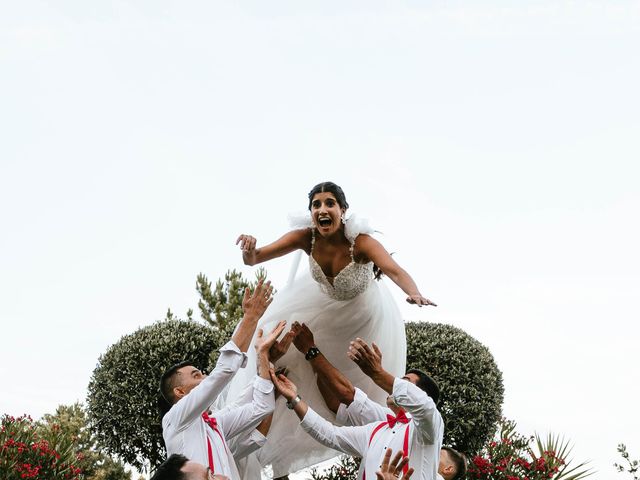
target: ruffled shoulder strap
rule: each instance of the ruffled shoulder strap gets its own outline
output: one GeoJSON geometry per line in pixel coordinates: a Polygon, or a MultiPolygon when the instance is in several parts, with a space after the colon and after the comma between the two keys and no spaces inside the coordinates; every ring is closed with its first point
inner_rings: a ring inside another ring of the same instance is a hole
{"type": "Polygon", "coordinates": [[[293,212],[288,215],[288,222],[291,229],[295,229],[312,228],[313,224],[310,213],[308,212],[293,212]]]}
{"type": "Polygon", "coordinates": [[[355,241],[356,237],[360,234],[365,234],[372,235],[375,231],[369,223],[368,219],[362,218],[356,214],[352,214],[346,219],[345,226],[345,235],[352,245],[355,241]]]}

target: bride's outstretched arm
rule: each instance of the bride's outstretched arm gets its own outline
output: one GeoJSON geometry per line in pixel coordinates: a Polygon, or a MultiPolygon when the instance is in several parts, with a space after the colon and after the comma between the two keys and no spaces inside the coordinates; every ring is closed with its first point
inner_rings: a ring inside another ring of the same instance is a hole
{"type": "Polygon", "coordinates": [[[380,243],[369,235],[359,235],[355,241],[356,252],[363,255],[369,260],[373,261],[382,271],[386,275],[407,294],[407,302],[413,304],[420,306],[425,305],[437,305],[421,295],[415,282],[409,274],[397,263],[380,243]]]}
{"type": "Polygon", "coordinates": [[[265,246],[256,248],[256,238],[250,235],[241,234],[236,241],[236,245],[240,244],[244,263],[252,266],[287,254],[298,249],[303,249],[308,251],[311,239],[311,229],[307,229],[295,230],[288,232],[277,240],[265,246]]]}

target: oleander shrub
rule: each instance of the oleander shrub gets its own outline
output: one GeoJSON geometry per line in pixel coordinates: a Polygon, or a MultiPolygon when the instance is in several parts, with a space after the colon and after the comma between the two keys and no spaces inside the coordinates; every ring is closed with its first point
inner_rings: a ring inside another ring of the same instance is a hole
{"type": "Polygon", "coordinates": [[[41,431],[43,427],[26,415],[17,418],[4,414],[0,420],[0,479],[5,480],[38,479],[57,480],[79,480],[83,478],[82,471],[78,466],[77,450],[77,439],[68,435],[57,425],[53,425],[45,432],[41,431]]]}
{"type": "Polygon", "coordinates": [[[472,458],[468,469],[467,478],[473,480],[579,480],[591,475],[595,472],[587,466],[587,462],[575,464],[570,456],[572,448],[570,443],[563,437],[551,433],[545,437],[535,435],[527,437],[516,432],[516,423],[511,420],[501,419],[494,439],[488,442],[479,453],[472,458]]]}
{"type": "Polygon", "coordinates": [[[502,374],[488,348],[462,330],[451,325],[422,322],[410,322],[406,324],[407,346],[407,368],[417,368],[425,371],[438,382],[441,392],[438,408],[442,415],[445,423],[444,443],[468,454],[473,454],[479,451],[492,436],[500,419],[504,393],[502,374]]]}

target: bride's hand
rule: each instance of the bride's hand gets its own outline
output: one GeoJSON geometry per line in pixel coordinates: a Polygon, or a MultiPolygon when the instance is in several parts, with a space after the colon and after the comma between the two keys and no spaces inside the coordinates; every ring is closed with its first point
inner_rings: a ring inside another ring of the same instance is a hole
{"type": "Polygon", "coordinates": [[[407,297],[406,301],[411,304],[415,304],[421,307],[423,305],[427,306],[431,305],[432,306],[437,306],[435,303],[426,298],[419,294],[415,294],[407,297]]]}
{"type": "Polygon", "coordinates": [[[242,234],[236,239],[236,245],[240,244],[240,247],[242,251],[243,259],[245,263],[255,261],[256,251],[256,238],[250,235],[242,234]]]}

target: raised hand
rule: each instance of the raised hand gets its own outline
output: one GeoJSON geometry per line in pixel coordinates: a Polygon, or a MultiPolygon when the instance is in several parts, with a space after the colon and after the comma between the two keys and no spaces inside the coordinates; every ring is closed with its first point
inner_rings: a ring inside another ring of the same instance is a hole
{"type": "Polygon", "coordinates": [[[295,334],[293,328],[287,332],[281,340],[277,341],[273,344],[269,350],[269,359],[273,364],[282,357],[287,352],[295,337],[295,334]]]}
{"type": "MultiPolygon", "coordinates": [[[[385,452],[380,471],[376,472],[377,480],[397,480],[404,467],[408,463],[409,459],[408,457],[403,457],[403,452],[399,450],[391,461],[392,450],[389,447],[385,452]]],[[[414,471],[414,468],[408,468],[407,472],[402,476],[401,480],[409,480],[414,471]]]]}
{"type": "Polygon", "coordinates": [[[246,287],[242,303],[243,312],[245,317],[251,317],[254,319],[259,319],[264,313],[273,300],[272,294],[273,292],[273,288],[270,281],[265,282],[261,278],[252,293],[251,294],[249,288],[246,287]]]}
{"type": "Polygon", "coordinates": [[[274,345],[285,327],[286,323],[285,321],[280,321],[276,326],[267,336],[263,336],[263,329],[258,329],[255,345],[256,350],[259,354],[268,352],[274,345]]]}
{"type": "Polygon", "coordinates": [[[293,400],[297,395],[297,388],[295,384],[288,379],[288,378],[281,374],[276,375],[275,371],[272,369],[270,369],[270,373],[271,379],[276,389],[283,397],[289,401],[293,400]]]}
{"type": "Polygon", "coordinates": [[[364,373],[370,377],[372,377],[383,371],[382,362],[382,353],[374,342],[371,347],[363,340],[357,337],[354,341],[350,342],[349,350],[347,354],[349,358],[357,364],[364,373]]]}
{"type": "Polygon", "coordinates": [[[437,306],[435,303],[426,298],[419,294],[415,294],[407,297],[406,301],[411,304],[415,304],[422,308],[423,305],[427,306],[431,305],[432,306],[437,306]]]}
{"type": "Polygon", "coordinates": [[[315,346],[313,334],[308,327],[304,324],[299,324],[298,322],[294,322],[292,326],[292,330],[294,333],[295,338],[293,340],[294,345],[301,353],[306,354],[310,348],[315,346]]]}
{"type": "Polygon", "coordinates": [[[256,255],[256,238],[250,235],[242,234],[236,239],[236,245],[240,244],[240,246],[245,264],[251,264],[255,263],[256,255]]]}

